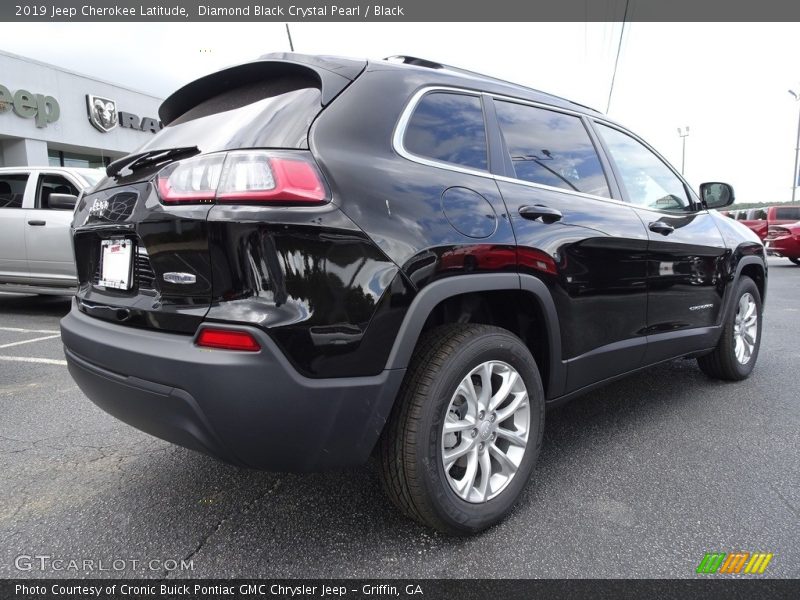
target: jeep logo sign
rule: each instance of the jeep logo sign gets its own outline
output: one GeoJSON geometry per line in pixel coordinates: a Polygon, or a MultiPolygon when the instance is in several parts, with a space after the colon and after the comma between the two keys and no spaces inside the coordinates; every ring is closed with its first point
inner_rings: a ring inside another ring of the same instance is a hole
{"type": "Polygon", "coordinates": [[[0,85],[0,114],[12,109],[14,113],[23,118],[33,118],[37,128],[45,128],[48,124],[57,121],[60,115],[60,109],[58,101],[52,96],[34,93],[21,89],[12,94],[7,87],[0,85]]]}
{"type": "Polygon", "coordinates": [[[117,110],[117,103],[113,99],[86,94],[87,111],[90,123],[101,132],[108,132],[117,127],[128,128],[148,132],[156,133],[162,128],[162,124],[156,119],[147,117],[141,118],[135,114],[117,110]]]}

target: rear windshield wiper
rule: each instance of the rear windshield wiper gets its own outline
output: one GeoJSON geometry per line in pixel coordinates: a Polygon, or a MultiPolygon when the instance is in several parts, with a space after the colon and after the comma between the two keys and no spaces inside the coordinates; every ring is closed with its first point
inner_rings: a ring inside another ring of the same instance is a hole
{"type": "Polygon", "coordinates": [[[200,152],[197,146],[183,147],[162,150],[153,150],[137,154],[124,157],[109,164],[106,169],[106,172],[109,177],[114,177],[121,171],[126,168],[131,171],[133,171],[162,162],[194,155],[200,152]]]}

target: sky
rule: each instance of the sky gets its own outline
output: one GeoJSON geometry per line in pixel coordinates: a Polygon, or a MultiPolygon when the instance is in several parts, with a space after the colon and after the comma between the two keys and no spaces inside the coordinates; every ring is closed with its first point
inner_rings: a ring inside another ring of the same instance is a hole
{"type": "MultiPolygon", "coordinates": [[[[622,23],[290,23],[296,52],[377,58],[400,54],[422,57],[492,75],[561,96],[598,109],[644,138],[680,171],[683,144],[676,129],[690,127],[686,140],[685,177],[696,188],[704,181],[726,181],[734,186],[738,202],[778,202],[790,200],[800,103],[787,90],[800,91],[800,23],[633,23],[625,23],[618,66],[609,107],[609,94],[622,23]]],[[[250,60],[269,52],[290,50],[284,23],[25,23],[5,24],[0,39],[0,49],[163,97],[193,79],[226,66],[250,60]]]]}

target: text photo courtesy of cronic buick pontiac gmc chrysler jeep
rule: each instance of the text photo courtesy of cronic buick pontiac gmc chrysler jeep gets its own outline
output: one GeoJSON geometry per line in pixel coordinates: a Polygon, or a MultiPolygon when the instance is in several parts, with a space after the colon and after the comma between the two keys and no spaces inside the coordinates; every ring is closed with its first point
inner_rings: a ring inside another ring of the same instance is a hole
{"type": "Polygon", "coordinates": [[[440,531],[459,535],[483,530],[506,516],[530,478],[542,443],[545,409],[629,373],[673,358],[690,357],[711,378],[737,381],[749,376],[758,358],[767,281],[764,247],[754,232],[713,210],[733,203],[733,189],[725,183],[704,183],[697,193],[648,143],[602,114],[570,101],[471,72],[407,56],[381,62],[277,53],[203,77],[174,92],[159,109],[164,128],[135,153],[109,165],[106,178],[79,199],[72,227],[79,291],[60,327],[70,373],[87,397],[110,414],[150,434],[242,466],[275,471],[305,471],[360,464],[375,456],[387,494],[404,514],[440,531]]]}

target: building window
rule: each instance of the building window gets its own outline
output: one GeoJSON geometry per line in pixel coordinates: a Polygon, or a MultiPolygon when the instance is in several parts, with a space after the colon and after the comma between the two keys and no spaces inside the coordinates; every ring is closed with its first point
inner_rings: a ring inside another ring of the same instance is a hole
{"type": "Polygon", "coordinates": [[[48,151],[48,161],[50,166],[59,167],[88,168],[106,168],[110,162],[110,158],[106,157],[87,155],[50,149],[48,151]]]}

